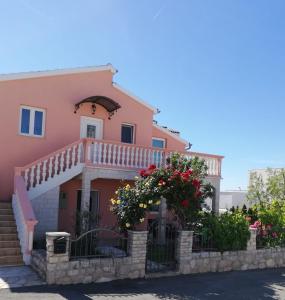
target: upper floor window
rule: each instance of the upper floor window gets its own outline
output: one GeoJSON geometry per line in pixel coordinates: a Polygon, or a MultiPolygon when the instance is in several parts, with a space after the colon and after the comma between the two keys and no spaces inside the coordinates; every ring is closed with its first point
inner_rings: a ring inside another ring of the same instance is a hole
{"type": "Polygon", "coordinates": [[[128,124],[122,124],[121,131],[121,142],[126,143],[133,144],[134,142],[134,125],[128,124]]]}
{"type": "Polygon", "coordinates": [[[157,138],[152,138],[152,147],[159,148],[165,148],[165,139],[157,138]]]}
{"type": "Polygon", "coordinates": [[[44,135],[45,112],[46,111],[42,109],[25,106],[21,106],[20,111],[20,129],[19,127],[20,134],[30,136],[39,137],[43,137],[44,135]]]}

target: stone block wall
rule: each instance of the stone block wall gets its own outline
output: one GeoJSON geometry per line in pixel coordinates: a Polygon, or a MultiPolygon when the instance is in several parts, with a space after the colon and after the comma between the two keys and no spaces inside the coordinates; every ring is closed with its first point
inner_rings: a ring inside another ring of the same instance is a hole
{"type": "Polygon", "coordinates": [[[45,254],[34,251],[33,254],[32,265],[34,269],[38,271],[42,278],[45,278],[48,284],[71,284],[80,283],[103,282],[117,279],[132,278],[137,278],[144,277],[145,273],[146,243],[147,241],[147,232],[136,232],[130,231],[128,234],[128,257],[112,258],[106,258],[78,259],[70,260],[68,248],[65,254],[54,254],[54,239],[62,236],[66,237],[69,245],[70,234],[55,232],[46,234],[47,238],[47,250],[45,254]],[[46,256],[46,268],[43,268],[39,261],[44,261],[46,256]],[[41,259],[37,257],[41,255],[41,259]]]}
{"type": "MultiPolygon", "coordinates": [[[[46,234],[47,247],[47,251],[34,251],[32,254],[32,267],[46,280],[48,284],[69,284],[82,283],[101,282],[129,278],[141,278],[145,276],[147,233],[146,231],[137,232],[128,231],[128,257],[112,258],[70,259],[69,254],[69,244],[70,234],[66,233],[55,232],[46,234]],[[54,239],[58,237],[64,237],[68,240],[66,252],[62,254],[54,254],[54,239]]],[[[267,249],[256,249],[256,230],[250,230],[251,236],[247,245],[247,250],[241,251],[213,252],[208,252],[192,253],[193,232],[189,231],[180,231],[177,238],[176,249],[177,270],[174,274],[190,274],[212,272],[221,272],[237,270],[244,270],[285,267],[285,248],[278,247],[267,249]]],[[[155,276],[169,275],[166,273],[162,273],[155,276]]]]}
{"type": "Polygon", "coordinates": [[[242,270],[261,269],[268,268],[285,267],[285,249],[279,248],[271,248],[269,249],[264,249],[248,251],[234,251],[221,253],[219,252],[210,252],[192,253],[191,258],[188,264],[183,264],[180,269],[180,273],[185,274],[203,273],[212,272],[221,272],[237,270],[242,270]]]}

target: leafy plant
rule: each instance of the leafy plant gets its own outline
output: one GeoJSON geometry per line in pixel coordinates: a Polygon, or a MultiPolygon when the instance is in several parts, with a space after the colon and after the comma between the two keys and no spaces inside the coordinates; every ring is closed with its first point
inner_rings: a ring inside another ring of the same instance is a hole
{"type": "Polygon", "coordinates": [[[174,213],[184,229],[192,228],[197,220],[198,214],[206,198],[214,196],[214,187],[204,181],[207,173],[207,167],[204,160],[201,160],[197,157],[190,159],[178,154],[174,154],[167,161],[166,167],[157,168],[155,165],[150,165],[149,168],[140,171],[140,177],[136,178],[133,188],[127,185],[116,190],[116,197],[111,199],[112,206],[111,209],[117,216],[118,221],[122,229],[134,229],[136,225],[144,221],[146,212],[155,205],[159,205],[162,197],[166,198],[167,208],[174,213]]]}
{"type": "Polygon", "coordinates": [[[201,215],[200,228],[197,229],[202,235],[204,239],[212,240],[216,249],[222,252],[225,251],[242,250],[246,250],[247,242],[250,236],[249,228],[249,224],[246,220],[242,213],[238,212],[232,213],[225,213],[219,216],[212,214],[204,213],[201,215]]]}

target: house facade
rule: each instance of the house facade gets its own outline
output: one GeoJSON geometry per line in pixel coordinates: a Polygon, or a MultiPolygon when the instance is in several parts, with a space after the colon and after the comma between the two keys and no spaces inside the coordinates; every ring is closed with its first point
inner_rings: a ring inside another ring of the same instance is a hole
{"type": "MultiPolygon", "coordinates": [[[[1,235],[8,234],[13,235],[14,247],[20,246],[15,255],[23,255],[24,263],[29,263],[30,252],[34,241],[43,238],[46,231],[66,231],[75,236],[78,219],[78,212],[87,212],[93,216],[94,226],[114,225],[116,221],[109,208],[111,198],[118,187],[124,183],[132,183],[139,170],[153,163],[159,166],[164,164],[166,158],[174,152],[180,152],[189,157],[198,156],[206,160],[208,167],[208,180],[216,187],[216,195],[213,205],[213,210],[218,211],[222,156],[186,151],[188,142],[180,137],[177,133],[160,126],[152,121],[157,110],[112,81],[116,70],[110,65],[96,67],[4,75],[0,75],[0,96],[2,107],[0,111],[1,133],[2,137],[0,163],[0,223],[0,261],[8,251],[1,251],[11,245],[1,241],[1,235]],[[1,219],[7,223],[1,225],[1,219]]],[[[149,218],[154,218],[158,212],[149,213],[149,218]]]]}

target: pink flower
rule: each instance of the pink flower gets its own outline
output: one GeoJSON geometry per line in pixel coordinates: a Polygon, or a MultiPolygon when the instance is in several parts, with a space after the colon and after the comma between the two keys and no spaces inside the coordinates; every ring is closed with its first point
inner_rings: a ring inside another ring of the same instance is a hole
{"type": "Polygon", "coordinates": [[[262,236],[267,236],[268,234],[269,233],[265,230],[263,231],[262,232],[262,236]]]}
{"type": "Polygon", "coordinates": [[[273,232],[272,235],[273,238],[277,238],[278,236],[279,235],[275,232],[273,232]]]}
{"type": "Polygon", "coordinates": [[[261,222],[259,221],[254,221],[256,222],[252,225],[250,225],[250,228],[257,228],[261,227],[261,222]]]}

